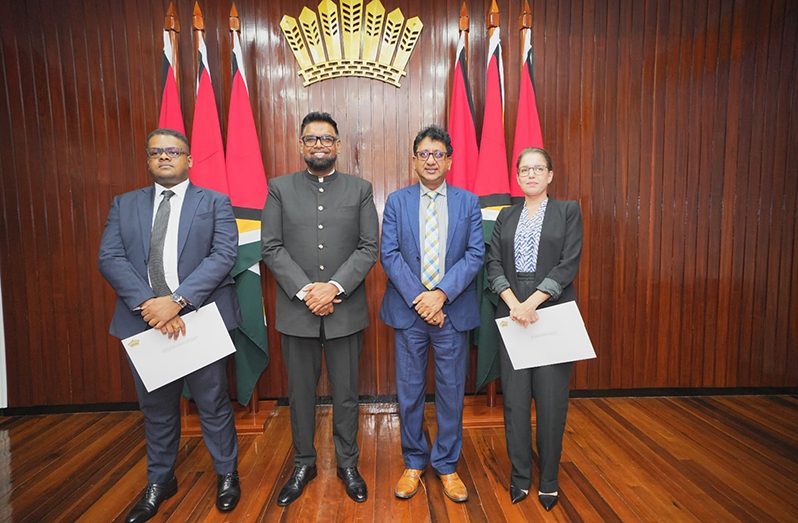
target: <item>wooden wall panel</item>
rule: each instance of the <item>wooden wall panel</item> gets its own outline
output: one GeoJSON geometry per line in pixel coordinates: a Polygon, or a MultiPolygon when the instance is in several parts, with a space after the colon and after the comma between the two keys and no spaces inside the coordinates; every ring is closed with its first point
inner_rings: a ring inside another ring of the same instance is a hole
{"type": "MultiPolygon", "coordinates": [[[[555,162],[554,196],[580,200],[585,226],[584,256],[577,283],[580,303],[599,358],[577,365],[573,386],[583,389],[671,387],[792,387],[798,385],[798,183],[795,166],[798,162],[798,7],[787,0],[616,1],[538,0],[533,3],[537,90],[544,138],[555,162]]],[[[147,184],[143,138],[158,122],[164,0],[90,1],[14,0],[0,4],[0,176],[2,181],[0,251],[11,406],[103,403],[135,400],[127,363],[118,342],[106,334],[115,297],[96,269],[96,253],[112,196],[147,184]]],[[[425,26],[400,88],[361,78],[336,79],[304,88],[278,24],[283,14],[298,16],[303,2],[241,0],[242,42],[255,118],[269,179],[303,167],[297,144],[300,117],[312,109],[328,110],[338,119],[344,144],[338,168],[372,181],[379,215],[390,192],[413,182],[409,153],[414,133],[428,123],[446,124],[460,2],[453,0],[386,0],[385,7],[420,16],[425,26]]],[[[361,394],[375,396],[395,394],[392,332],[376,318],[386,279],[379,264],[367,278],[370,322],[361,364],[361,394]]],[[[230,89],[228,0],[203,1],[210,66],[224,133],[230,89]]],[[[511,0],[500,3],[505,69],[507,143],[512,144],[519,76],[517,21],[522,2],[511,0]]],[[[467,1],[471,14],[469,74],[481,131],[488,0],[467,1]]],[[[191,130],[195,69],[191,25],[192,0],[178,0],[181,97],[187,130],[191,130]]],[[[272,362],[257,386],[260,397],[285,397],[286,385],[278,333],[268,328],[272,362]]],[[[273,326],[275,281],[264,275],[267,318],[273,326]]]]}

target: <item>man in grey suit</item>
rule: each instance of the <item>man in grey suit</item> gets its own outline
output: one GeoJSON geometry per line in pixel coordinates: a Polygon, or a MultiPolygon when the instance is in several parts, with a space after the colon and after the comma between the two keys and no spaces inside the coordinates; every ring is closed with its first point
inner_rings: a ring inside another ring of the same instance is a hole
{"type": "Polygon", "coordinates": [[[347,494],[357,503],[367,500],[366,484],[357,470],[358,451],[358,375],[363,329],[369,324],[364,280],[377,258],[378,222],[371,185],[368,181],[336,171],[335,164],[341,143],[336,122],[328,113],[311,112],[302,120],[300,146],[308,169],[272,179],[262,218],[262,257],[278,283],[276,317],[276,328],[282,335],[282,351],[288,374],[288,388],[295,467],[291,477],[279,493],[277,503],[284,507],[300,496],[306,484],[316,476],[316,454],[314,443],[316,388],[320,375],[322,346],[325,354],[333,401],[333,432],[339,476],[345,485],[347,494]]]}
{"type": "MultiPolygon", "coordinates": [[[[100,245],[99,268],[118,296],[110,329],[110,334],[123,339],[153,327],[173,339],[187,332],[181,314],[215,301],[228,330],[237,327],[240,314],[233,281],[229,274],[237,255],[238,233],[230,201],[227,196],[192,185],[187,178],[192,163],[187,137],[172,129],[156,129],[147,138],[147,162],[153,185],[114,197],[100,245]]],[[[161,503],[176,493],[177,483],[174,473],[180,435],[179,399],[185,380],[198,407],[203,435],[217,473],[217,508],[224,512],[232,510],[240,498],[240,488],[237,470],[237,439],[232,408],[227,393],[225,363],[223,359],[148,393],[134,366],[130,365],[145,426],[148,486],[125,520],[129,523],[145,522],[156,514],[161,503]]]]}

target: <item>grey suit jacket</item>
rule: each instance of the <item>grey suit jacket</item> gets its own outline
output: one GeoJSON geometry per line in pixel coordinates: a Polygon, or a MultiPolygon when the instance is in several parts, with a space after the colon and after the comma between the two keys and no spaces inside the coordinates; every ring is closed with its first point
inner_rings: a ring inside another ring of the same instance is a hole
{"type": "MultiPolygon", "coordinates": [[[[181,211],[178,232],[178,274],[181,285],[174,291],[187,299],[193,306],[185,308],[181,314],[215,301],[228,330],[238,326],[240,312],[233,281],[229,273],[237,259],[238,231],[229,198],[225,195],[189,184],[181,211]]],[[[99,255],[99,270],[117,293],[117,301],[109,332],[118,338],[125,338],[150,328],[135,308],[148,299],[156,296],[150,285],[147,271],[154,202],[154,185],[116,196],[111,207],[101,241],[99,255]]]]}
{"type": "MultiPolygon", "coordinates": [[[[535,273],[535,286],[551,295],[550,299],[543,303],[540,308],[575,300],[576,296],[572,283],[577,272],[582,249],[582,233],[581,214],[578,203],[574,201],[549,198],[542,227],[535,273]]],[[[523,207],[523,202],[501,210],[496,220],[486,260],[487,277],[492,289],[502,292],[495,284],[502,276],[506,279],[514,293],[518,295],[520,286],[515,268],[514,242],[515,234],[523,207]]],[[[497,318],[509,315],[509,307],[500,299],[497,309],[497,318]]]]}
{"type": "Polygon", "coordinates": [[[268,195],[262,218],[262,258],[278,283],[276,315],[276,329],[283,334],[302,337],[319,337],[321,318],[312,314],[303,302],[295,296],[307,283],[334,280],[343,287],[342,303],[336,304],[334,313],[324,319],[325,337],[330,339],[348,335],[364,329],[369,324],[364,279],[377,260],[379,227],[371,183],[360,178],[337,172],[329,176],[321,184],[305,170],[270,180],[268,195]]]}

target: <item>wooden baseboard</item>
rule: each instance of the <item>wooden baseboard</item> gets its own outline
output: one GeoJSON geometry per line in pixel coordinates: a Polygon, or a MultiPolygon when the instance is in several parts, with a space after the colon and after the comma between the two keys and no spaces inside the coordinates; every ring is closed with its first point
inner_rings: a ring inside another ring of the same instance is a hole
{"type": "Polygon", "coordinates": [[[503,412],[503,399],[501,395],[496,396],[495,405],[491,407],[488,404],[486,396],[479,396],[467,395],[464,399],[463,422],[463,428],[503,427],[504,423],[503,412]]]}
{"type": "MultiPolygon", "coordinates": [[[[236,429],[238,435],[252,435],[263,434],[265,425],[268,419],[276,414],[277,410],[277,402],[273,400],[268,401],[259,401],[256,412],[252,412],[246,407],[234,404],[235,423],[236,429]]],[[[181,436],[198,436],[202,434],[199,417],[193,404],[191,402],[188,413],[181,415],[181,436]]]]}

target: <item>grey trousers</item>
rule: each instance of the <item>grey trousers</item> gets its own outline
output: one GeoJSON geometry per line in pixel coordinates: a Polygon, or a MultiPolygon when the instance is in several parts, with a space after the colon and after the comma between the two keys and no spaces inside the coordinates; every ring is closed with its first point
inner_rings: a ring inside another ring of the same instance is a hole
{"type": "Polygon", "coordinates": [[[321,370],[322,346],[324,350],[333,402],[333,436],[338,467],[357,466],[359,451],[357,443],[359,409],[358,404],[358,383],[359,359],[362,348],[362,331],[347,336],[326,340],[282,335],[282,352],[288,374],[288,394],[291,417],[292,439],[295,452],[294,461],[296,465],[314,465],[316,460],[316,451],[314,446],[315,424],[316,390],[321,370]]]}
{"type": "MultiPolygon", "coordinates": [[[[558,491],[558,473],[569,398],[569,383],[574,363],[565,363],[528,369],[514,370],[503,341],[500,346],[500,365],[504,406],[504,418],[507,450],[512,467],[511,484],[525,490],[529,489],[532,483],[531,402],[534,398],[536,410],[536,443],[539,460],[539,491],[544,492],[558,491]]],[[[535,290],[531,279],[518,274],[522,288],[516,297],[523,302],[535,290]]]]}

